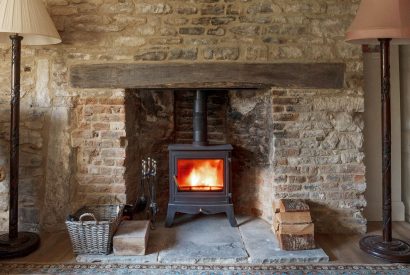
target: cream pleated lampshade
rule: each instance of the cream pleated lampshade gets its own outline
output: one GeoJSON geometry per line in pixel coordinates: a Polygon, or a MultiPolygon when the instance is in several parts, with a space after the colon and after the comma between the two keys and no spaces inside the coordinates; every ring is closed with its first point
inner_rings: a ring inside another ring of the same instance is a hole
{"type": "Polygon", "coordinates": [[[42,1],[43,0],[0,0],[0,43],[10,43],[9,35],[18,34],[23,37],[22,44],[31,45],[39,45],[56,44],[61,42],[61,39],[42,1]]]}
{"type": "Polygon", "coordinates": [[[360,44],[378,44],[378,38],[391,38],[393,44],[410,44],[410,0],[362,0],[355,18],[346,34],[346,41],[348,42],[360,44]]]}

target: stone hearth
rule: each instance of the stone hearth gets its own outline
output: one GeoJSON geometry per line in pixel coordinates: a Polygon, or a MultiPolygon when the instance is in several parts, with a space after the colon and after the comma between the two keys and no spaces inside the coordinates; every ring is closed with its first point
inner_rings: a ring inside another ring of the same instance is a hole
{"type": "Polygon", "coordinates": [[[141,256],[88,255],[77,255],[77,262],[125,263],[139,264],[144,263],[158,263],[171,264],[184,263],[188,264],[203,263],[221,263],[225,264],[242,263],[260,264],[265,263],[328,262],[329,258],[322,249],[291,251],[281,251],[275,236],[270,229],[270,225],[261,219],[247,216],[237,217],[239,227],[235,228],[230,226],[224,215],[200,216],[183,215],[176,218],[174,227],[166,228],[161,223],[156,230],[151,230],[148,245],[147,255],[141,256]]]}

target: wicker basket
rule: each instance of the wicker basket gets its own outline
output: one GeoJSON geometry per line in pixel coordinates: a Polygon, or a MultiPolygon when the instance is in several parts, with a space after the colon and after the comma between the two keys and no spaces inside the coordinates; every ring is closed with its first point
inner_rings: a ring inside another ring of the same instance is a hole
{"type": "Polygon", "coordinates": [[[110,254],[112,247],[112,238],[121,219],[121,215],[123,206],[117,205],[97,205],[93,206],[86,206],[78,210],[73,216],[75,221],[69,220],[66,221],[66,225],[69,233],[74,253],[77,254],[110,254]]]}

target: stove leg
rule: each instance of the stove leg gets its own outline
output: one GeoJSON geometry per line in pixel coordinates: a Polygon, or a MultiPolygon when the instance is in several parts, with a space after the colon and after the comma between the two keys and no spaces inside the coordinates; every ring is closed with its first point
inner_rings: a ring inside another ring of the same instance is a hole
{"type": "Polygon", "coordinates": [[[234,212],[233,205],[230,205],[226,207],[226,211],[225,212],[229,221],[231,226],[233,227],[237,227],[238,225],[236,219],[234,215],[234,212]]]}
{"type": "Polygon", "coordinates": [[[166,218],[165,227],[171,227],[173,223],[174,218],[176,213],[176,209],[172,206],[168,205],[167,215],[166,218]]]}

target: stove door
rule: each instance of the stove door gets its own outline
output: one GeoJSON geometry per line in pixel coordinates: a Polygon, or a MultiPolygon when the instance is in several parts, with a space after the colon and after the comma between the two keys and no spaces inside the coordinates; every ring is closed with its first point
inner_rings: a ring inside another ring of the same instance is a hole
{"type": "Polygon", "coordinates": [[[220,203],[229,203],[231,198],[230,189],[230,151],[170,151],[170,202],[207,204],[220,203]]]}

